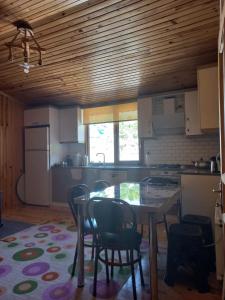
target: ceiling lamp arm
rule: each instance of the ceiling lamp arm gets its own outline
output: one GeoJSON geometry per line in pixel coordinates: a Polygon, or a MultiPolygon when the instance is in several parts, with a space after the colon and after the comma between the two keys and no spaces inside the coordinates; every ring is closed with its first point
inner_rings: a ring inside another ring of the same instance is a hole
{"type": "Polygon", "coordinates": [[[8,48],[9,49],[9,53],[8,60],[12,62],[13,62],[13,47],[17,46],[14,44],[14,43],[19,35],[21,33],[18,31],[14,38],[13,37],[12,41],[5,44],[8,48]]]}
{"type": "Polygon", "coordinates": [[[42,58],[42,52],[45,52],[45,49],[40,47],[39,43],[37,41],[34,36],[33,32],[31,30],[30,34],[33,40],[37,47],[37,50],[39,54],[39,59],[38,64],[41,65],[42,65],[42,61],[43,63],[42,58]]]}
{"type": "Polygon", "coordinates": [[[24,46],[24,63],[28,63],[29,65],[30,52],[29,43],[27,33],[27,29],[25,29],[25,33],[24,46]]]}

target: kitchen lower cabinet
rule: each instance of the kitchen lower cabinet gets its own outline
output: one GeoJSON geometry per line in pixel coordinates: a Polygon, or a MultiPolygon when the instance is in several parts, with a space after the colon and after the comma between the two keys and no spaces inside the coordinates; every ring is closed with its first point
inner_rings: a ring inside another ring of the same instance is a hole
{"type": "Polygon", "coordinates": [[[86,168],[84,169],[83,170],[82,183],[86,184],[89,188],[91,190],[93,190],[95,181],[100,179],[100,170],[98,169],[86,168]]]}
{"type": "Polygon", "coordinates": [[[57,168],[52,168],[52,199],[53,205],[57,203],[58,204],[67,204],[68,194],[69,191],[72,186],[82,183],[83,171],[81,168],[69,168],[55,167],[57,168]]]}
{"type": "Polygon", "coordinates": [[[100,180],[105,180],[109,182],[112,185],[118,184],[122,182],[127,181],[127,171],[117,171],[105,170],[101,170],[100,173],[100,180]]]}
{"type": "Polygon", "coordinates": [[[219,195],[212,192],[213,188],[217,190],[220,180],[220,176],[204,175],[195,175],[189,174],[191,175],[181,175],[181,179],[182,199],[181,204],[182,202],[181,209],[182,216],[188,214],[195,214],[205,216],[211,217],[212,224],[214,227],[214,220],[215,206],[217,199],[219,195]]]}

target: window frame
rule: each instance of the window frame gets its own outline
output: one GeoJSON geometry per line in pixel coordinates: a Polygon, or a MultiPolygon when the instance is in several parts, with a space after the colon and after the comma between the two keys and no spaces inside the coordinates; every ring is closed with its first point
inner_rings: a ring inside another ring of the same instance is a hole
{"type": "MultiPolygon", "coordinates": [[[[134,161],[135,160],[129,161],[120,161],[119,158],[119,122],[110,122],[108,123],[113,123],[114,141],[114,163],[105,163],[106,166],[117,165],[139,165],[141,161],[140,162],[141,158],[140,139],[138,135],[138,139],[139,155],[139,159],[134,161]]],[[[90,145],[89,140],[90,142],[89,135],[89,125],[87,125],[86,128],[86,153],[90,158],[90,145]]],[[[90,162],[91,165],[100,165],[101,163],[90,162]]],[[[123,122],[130,122],[128,121],[120,121],[123,122]]],[[[136,120],[137,122],[139,121],[137,120],[136,120]]]]}

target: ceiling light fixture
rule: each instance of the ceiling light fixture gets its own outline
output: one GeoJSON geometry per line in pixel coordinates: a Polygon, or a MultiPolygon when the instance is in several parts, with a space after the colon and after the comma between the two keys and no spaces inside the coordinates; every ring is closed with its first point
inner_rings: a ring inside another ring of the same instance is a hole
{"type": "Polygon", "coordinates": [[[45,51],[45,49],[41,47],[40,46],[34,36],[34,34],[32,28],[29,23],[23,20],[19,20],[13,23],[17,28],[17,32],[14,37],[11,41],[5,44],[8,48],[9,50],[9,55],[8,60],[12,62],[14,61],[13,49],[15,48],[21,50],[23,54],[23,63],[18,65],[23,68],[24,72],[24,73],[28,74],[30,70],[30,68],[36,66],[31,64],[30,63],[30,56],[31,52],[35,52],[38,53],[39,58],[38,59],[38,65],[42,65],[42,55],[45,51]],[[34,44],[34,46],[29,45],[32,41],[34,44]]]}

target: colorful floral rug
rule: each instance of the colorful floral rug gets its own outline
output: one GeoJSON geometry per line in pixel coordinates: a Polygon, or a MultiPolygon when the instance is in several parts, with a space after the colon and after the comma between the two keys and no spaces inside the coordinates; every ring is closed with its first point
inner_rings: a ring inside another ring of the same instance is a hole
{"type": "MultiPolygon", "coordinates": [[[[71,279],[70,276],[77,236],[75,229],[72,223],[61,221],[55,221],[46,224],[36,225],[10,236],[5,238],[0,241],[0,299],[9,300],[19,299],[26,300],[30,299],[35,300],[67,300],[74,299],[77,287],[77,276],[71,279]]],[[[111,283],[110,287],[106,286],[105,275],[105,267],[99,262],[98,273],[97,299],[108,299],[115,296],[129,277],[130,273],[129,268],[115,268],[113,281],[111,283]]],[[[93,261],[91,261],[91,249],[85,246],[85,283],[91,298],[93,277],[93,261]]],[[[147,243],[143,242],[143,252],[147,251],[147,243]]],[[[122,259],[126,254],[122,253],[122,259]]]]}

